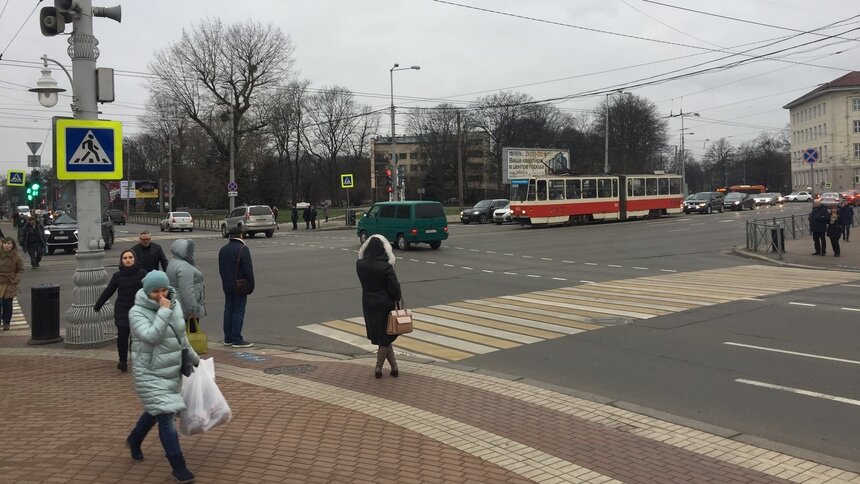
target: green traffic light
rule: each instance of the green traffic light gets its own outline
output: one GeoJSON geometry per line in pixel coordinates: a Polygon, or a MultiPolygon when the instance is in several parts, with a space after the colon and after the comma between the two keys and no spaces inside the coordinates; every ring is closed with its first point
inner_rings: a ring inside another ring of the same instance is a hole
{"type": "Polygon", "coordinates": [[[31,188],[32,188],[34,192],[35,192],[39,191],[39,187],[40,189],[41,187],[42,186],[37,183],[34,183],[31,188]]]}

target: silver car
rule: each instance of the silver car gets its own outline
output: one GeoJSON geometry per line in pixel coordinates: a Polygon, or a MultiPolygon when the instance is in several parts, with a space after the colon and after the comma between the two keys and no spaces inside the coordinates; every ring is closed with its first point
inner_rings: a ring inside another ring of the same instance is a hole
{"type": "Polygon", "coordinates": [[[266,237],[272,237],[276,226],[274,215],[270,207],[265,205],[250,205],[237,207],[231,211],[225,219],[220,224],[221,233],[225,239],[228,235],[229,228],[237,227],[241,229],[243,237],[252,237],[258,233],[265,233],[266,237]]]}
{"type": "Polygon", "coordinates": [[[163,232],[166,230],[170,232],[177,230],[181,231],[186,230],[193,233],[194,229],[194,220],[189,212],[168,212],[161,221],[161,231],[163,232]]]}

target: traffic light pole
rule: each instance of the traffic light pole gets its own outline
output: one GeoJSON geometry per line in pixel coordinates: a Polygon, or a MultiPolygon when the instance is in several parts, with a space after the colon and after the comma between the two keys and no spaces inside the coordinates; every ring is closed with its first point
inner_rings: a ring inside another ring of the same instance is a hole
{"type": "MultiPolygon", "coordinates": [[[[78,241],[72,305],[66,314],[67,327],[65,343],[68,348],[88,348],[108,345],[116,340],[116,328],[112,320],[112,309],[108,304],[99,312],[93,311],[93,305],[106,284],[107,275],[103,265],[104,245],[101,235],[101,187],[99,182],[94,180],[76,181],[76,216],[78,227],[78,241]]],[[[73,31],[68,40],[69,45],[68,52],[72,60],[73,72],[73,90],[77,108],[74,114],[76,120],[98,120],[96,72],[96,61],[99,55],[98,42],[93,33],[92,0],[76,0],[79,10],[74,14],[73,31]]]]}

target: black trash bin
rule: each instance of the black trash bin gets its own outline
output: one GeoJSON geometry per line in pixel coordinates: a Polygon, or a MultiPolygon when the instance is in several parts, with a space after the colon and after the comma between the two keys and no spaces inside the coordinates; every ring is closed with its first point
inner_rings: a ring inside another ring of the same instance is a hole
{"type": "Polygon", "coordinates": [[[772,237],[771,250],[773,252],[785,252],[785,236],[784,227],[780,225],[771,228],[771,239],[772,237]]]}
{"type": "Polygon", "coordinates": [[[32,345],[47,344],[64,341],[59,332],[60,298],[60,286],[56,284],[41,284],[31,288],[31,338],[27,343],[32,345]]]}
{"type": "Polygon", "coordinates": [[[351,209],[349,209],[345,211],[345,221],[347,227],[355,226],[356,220],[356,211],[351,209]]]}

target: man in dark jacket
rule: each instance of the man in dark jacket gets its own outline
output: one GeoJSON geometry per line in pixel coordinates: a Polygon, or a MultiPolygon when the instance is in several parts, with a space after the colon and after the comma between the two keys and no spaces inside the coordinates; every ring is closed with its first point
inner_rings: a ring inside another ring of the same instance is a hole
{"type": "Polygon", "coordinates": [[[241,238],[241,228],[233,227],[228,231],[229,241],[219,250],[219,271],[225,298],[223,325],[224,333],[224,345],[239,348],[252,347],[253,343],[246,341],[241,334],[243,328],[245,311],[247,302],[247,294],[236,294],[236,283],[238,279],[246,279],[248,288],[248,295],[254,291],[255,285],[251,256],[250,252],[241,238]]]}
{"type": "Polygon", "coordinates": [[[297,230],[298,212],[297,206],[293,206],[292,210],[291,211],[291,216],[292,230],[297,230]]]}
{"type": "Polygon", "coordinates": [[[44,229],[36,217],[30,217],[27,223],[24,227],[24,246],[30,257],[31,267],[35,268],[40,266],[39,265],[46,247],[46,241],[44,233],[44,229]]]}
{"type": "Polygon", "coordinates": [[[311,205],[310,210],[310,215],[311,229],[315,229],[317,228],[316,224],[317,214],[316,207],[311,205]]]}
{"type": "Polygon", "coordinates": [[[843,232],[842,237],[845,242],[849,241],[850,235],[850,229],[854,222],[854,209],[853,205],[849,203],[845,203],[839,210],[839,215],[843,228],[843,232]]]}
{"type": "Polygon", "coordinates": [[[162,271],[166,271],[168,265],[168,261],[160,245],[152,241],[151,235],[149,231],[143,231],[139,233],[139,243],[133,246],[131,250],[135,253],[135,257],[138,263],[147,273],[155,270],[159,270],[159,265],[162,271]]]}
{"type": "Polygon", "coordinates": [[[815,252],[811,255],[826,255],[826,233],[829,217],[827,208],[822,205],[820,200],[814,200],[813,207],[809,215],[809,227],[813,237],[815,252]]]}
{"type": "Polygon", "coordinates": [[[306,230],[310,229],[311,217],[311,210],[310,206],[309,206],[304,209],[303,214],[303,220],[305,221],[306,225],[306,230]]]}

